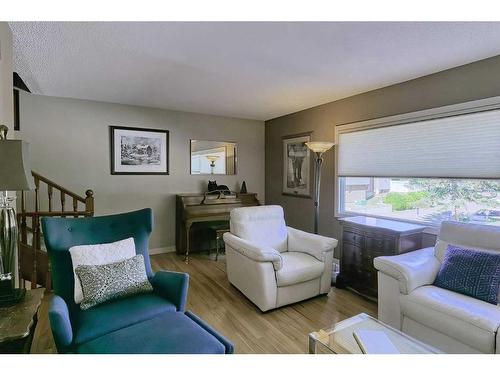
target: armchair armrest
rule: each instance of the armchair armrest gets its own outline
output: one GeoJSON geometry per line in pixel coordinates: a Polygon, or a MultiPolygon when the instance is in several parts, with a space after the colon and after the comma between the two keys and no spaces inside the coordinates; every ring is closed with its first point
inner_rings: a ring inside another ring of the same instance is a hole
{"type": "Polygon", "coordinates": [[[326,253],[334,250],[338,243],[336,239],[306,232],[291,227],[287,227],[288,233],[288,249],[289,251],[306,253],[323,262],[324,262],[326,253]]]}
{"type": "Polygon", "coordinates": [[[408,294],[415,289],[421,286],[432,284],[436,277],[440,267],[440,263],[434,255],[434,248],[430,247],[395,256],[382,256],[374,259],[374,267],[379,271],[399,281],[400,292],[404,294],[408,294]]]}
{"type": "Polygon", "coordinates": [[[189,283],[189,275],[185,273],[174,272],[162,270],[155,273],[151,281],[155,292],[164,298],[175,304],[177,308],[177,311],[184,311],[186,303],[189,283]]]}
{"type": "Polygon", "coordinates": [[[251,242],[240,238],[230,233],[224,233],[223,238],[225,243],[229,246],[236,251],[249,258],[255,261],[262,262],[272,262],[273,266],[276,271],[281,269],[282,265],[282,258],[280,253],[276,250],[270,247],[264,246],[257,244],[251,242]]]}
{"type": "Polygon", "coordinates": [[[63,298],[55,294],[50,301],[48,314],[51,328],[58,351],[58,352],[63,353],[67,351],[66,349],[72,344],[73,338],[73,334],[68,307],[63,298]]]}

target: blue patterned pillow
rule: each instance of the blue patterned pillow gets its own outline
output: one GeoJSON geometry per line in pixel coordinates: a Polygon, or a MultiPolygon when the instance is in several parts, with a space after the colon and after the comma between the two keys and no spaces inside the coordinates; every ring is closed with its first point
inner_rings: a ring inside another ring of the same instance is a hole
{"type": "Polygon", "coordinates": [[[434,284],[436,286],[466,295],[494,304],[498,304],[498,295],[500,284],[500,253],[496,254],[457,247],[452,245],[448,245],[442,264],[434,284]]]}

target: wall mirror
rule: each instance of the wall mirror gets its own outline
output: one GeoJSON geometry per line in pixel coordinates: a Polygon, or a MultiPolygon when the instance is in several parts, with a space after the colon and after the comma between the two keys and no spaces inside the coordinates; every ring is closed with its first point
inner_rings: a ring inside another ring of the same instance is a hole
{"type": "Polygon", "coordinates": [[[191,139],[190,144],[191,166],[190,171],[191,175],[236,175],[237,155],[237,144],[233,142],[193,140],[192,140],[191,139]]]}

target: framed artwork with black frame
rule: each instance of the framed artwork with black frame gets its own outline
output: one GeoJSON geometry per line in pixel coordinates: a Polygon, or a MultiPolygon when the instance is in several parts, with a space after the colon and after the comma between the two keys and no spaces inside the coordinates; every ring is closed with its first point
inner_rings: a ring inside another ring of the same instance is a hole
{"type": "Polygon", "coordinates": [[[285,136],[282,137],[283,151],[283,162],[282,173],[283,185],[282,194],[292,196],[307,198],[311,198],[311,184],[312,180],[311,175],[312,170],[311,165],[311,158],[310,151],[305,144],[311,140],[312,131],[303,133],[285,136]]]}
{"type": "Polygon", "coordinates": [[[110,147],[111,175],[169,175],[169,130],[132,127],[110,126],[110,147]]]}

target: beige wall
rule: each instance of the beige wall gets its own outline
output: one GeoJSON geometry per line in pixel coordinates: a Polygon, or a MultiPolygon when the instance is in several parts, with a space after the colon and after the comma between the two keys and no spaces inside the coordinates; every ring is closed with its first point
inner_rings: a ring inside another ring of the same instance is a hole
{"type": "Polygon", "coordinates": [[[12,54],[12,34],[7,22],[0,22],[0,124],[6,125],[10,130],[9,137],[10,139],[14,135],[13,126],[14,128],[13,119],[13,77],[12,54]]]}
{"type": "MultiPolygon", "coordinates": [[[[266,121],[266,200],[268,204],[281,204],[284,208],[289,225],[309,231],[313,230],[313,200],[281,195],[282,184],[281,180],[282,154],[281,137],[285,135],[313,131],[313,140],[325,140],[332,141],[334,137],[334,127],[341,124],[360,121],[437,107],[500,95],[500,56],[492,58],[448,70],[399,84],[376,90],[326,104],[278,118],[266,121]]],[[[322,170],[320,223],[320,234],[338,237],[338,225],[334,217],[334,155],[331,151],[326,154],[322,170]]]]}
{"type": "Polygon", "coordinates": [[[32,169],[82,195],[87,188],[94,190],[96,211],[98,215],[121,212],[147,207],[153,208],[155,215],[155,228],[150,245],[151,249],[175,246],[175,193],[204,192],[208,178],[204,176],[190,176],[190,139],[207,140],[234,141],[238,143],[238,174],[234,176],[217,176],[217,182],[238,190],[242,181],[246,180],[248,190],[257,193],[260,200],[264,202],[264,126],[263,122],[114,104],[34,95],[23,93],[20,98],[21,130],[17,136],[31,143],[32,169]],[[110,125],[166,129],[170,131],[170,175],[148,176],[138,176],[110,175],[109,129],[110,125]]]}

